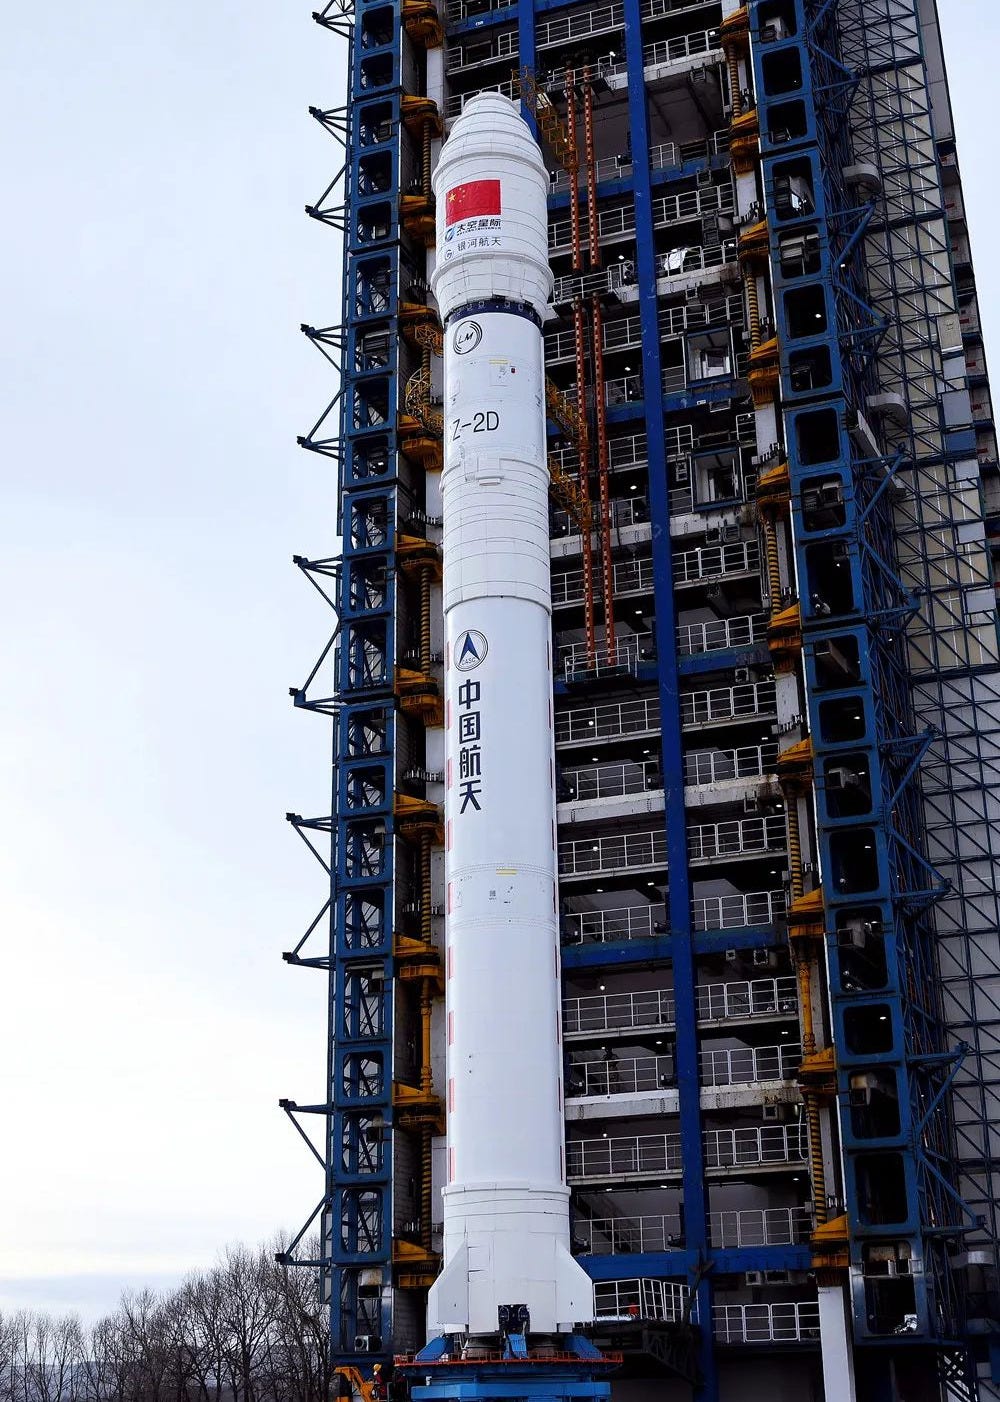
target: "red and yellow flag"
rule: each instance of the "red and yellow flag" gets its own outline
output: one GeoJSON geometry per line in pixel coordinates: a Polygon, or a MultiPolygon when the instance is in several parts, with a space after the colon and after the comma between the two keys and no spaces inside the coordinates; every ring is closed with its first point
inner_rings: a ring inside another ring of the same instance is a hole
{"type": "Polygon", "coordinates": [[[467,182],[455,187],[447,193],[445,204],[445,221],[447,226],[465,219],[474,217],[501,215],[501,182],[497,179],[486,179],[467,182]]]}

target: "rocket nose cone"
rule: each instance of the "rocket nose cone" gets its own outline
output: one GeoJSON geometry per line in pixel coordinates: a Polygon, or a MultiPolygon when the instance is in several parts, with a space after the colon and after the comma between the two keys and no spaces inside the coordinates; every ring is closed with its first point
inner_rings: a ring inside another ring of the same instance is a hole
{"type": "Polygon", "coordinates": [[[548,180],[544,159],[528,125],[521,115],[519,106],[501,94],[494,92],[482,92],[468,99],[452,125],[450,133],[444,144],[434,178],[435,192],[446,181],[457,163],[475,155],[491,157],[498,165],[498,174],[504,166],[511,171],[524,164],[532,167],[548,180]]]}
{"type": "Polygon", "coordinates": [[[455,123],[455,127],[487,111],[492,111],[498,119],[512,119],[519,122],[523,120],[518,106],[510,99],[498,92],[484,91],[472,96],[465,101],[461,113],[455,123]]]}

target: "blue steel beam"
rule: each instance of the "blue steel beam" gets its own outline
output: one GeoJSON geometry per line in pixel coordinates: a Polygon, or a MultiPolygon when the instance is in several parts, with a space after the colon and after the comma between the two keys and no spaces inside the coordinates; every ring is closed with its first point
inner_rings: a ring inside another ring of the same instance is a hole
{"type": "MultiPolygon", "coordinates": [[[[670,871],[669,910],[671,964],[673,969],[677,1035],[676,1066],[684,1156],[683,1185],[688,1247],[697,1253],[707,1253],[707,1200],[702,1143],[695,993],[696,971],[691,936],[691,900],[687,861],[687,827],[685,814],[672,552],[669,528],[657,531],[653,549],[658,675],[662,733],[662,768],[665,776],[668,867],[670,871]]],[[[658,385],[662,382],[650,170],[640,162],[633,171],[636,230],[636,260],[643,341],[642,356],[644,383],[658,385]]],[[[643,152],[650,146],[643,66],[642,18],[639,0],[624,0],[627,67],[632,77],[627,91],[632,150],[643,152]]],[[[649,488],[652,519],[665,523],[670,519],[661,405],[648,400],[645,411],[649,464],[649,488]]],[[[716,1356],[708,1329],[700,1335],[699,1360],[701,1382],[697,1395],[705,1402],[717,1402],[719,1383],[716,1356]]],[[[711,1318],[711,1287],[704,1277],[696,1284],[699,1317],[711,1318]]]]}

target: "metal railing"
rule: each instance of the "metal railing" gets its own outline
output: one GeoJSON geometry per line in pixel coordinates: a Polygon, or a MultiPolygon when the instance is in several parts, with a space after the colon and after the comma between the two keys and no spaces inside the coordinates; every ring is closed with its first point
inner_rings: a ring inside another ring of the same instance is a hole
{"type": "Polygon", "coordinates": [[[717,1249],[727,1249],[779,1245],[798,1244],[808,1240],[813,1224],[811,1211],[804,1207],[750,1209],[727,1211],[716,1211],[708,1213],[708,1225],[711,1245],[717,1249]]]}
{"type": "Polygon", "coordinates": [[[759,547],[756,541],[742,540],[727,544],[701,547],[677,553],[673,558],[673,575],[675,584],[685,584],[758,570],[760,565],[759,547]]]}
{"type": "Polygon", "coordinates": [[[742,325],[744,314],[743,298],[738,295],[727,295],[678,307],[661,308],[659,314],[660,335],[680,335],[687,331],[707,328],[714,325],[742,325]]]}
{"type": "Polygon", "coordinates": [[[655,640],[652,631],[627,635],[619,635],[610,649],[600,638],[597,643],[595,659],[591,663],[585,641],[559,645],[557,649],[556,666],[566,676],[591,673],[597,674],[625,671],[634,673],[640,662],[651,660],[655,655],[655,640]]]}
{"type": "MultiPolygon", "coordinates": [[[[605,321],[602,328],[602,345],[606,351],[637,348],[642,344],[641,318],[630,315],[618,319],[605,321]]],[[[575,335],[573,331],[556,331],[545,336],[545,355],[548,362],[574,358],[575,354],[575,335]]]]}
{"type": "MultiPolygon", "coordinates": [[[[601,210],[598,217],[598,230],[600,242],[630,235],[635,232],[636,224],[634,207],[629,204],[601,210]]],[[[572,247],[572,223],[568,220],[560,220],[549,225],[548,233],[548,244],[550,252],[555,252],[572,247]]],[[[584,248],[589,248],[589,237],[583,237],[582,244],[584,248]]]]}
{"type": "MultiPolygon", "coordinates": [[[[729,147],[729,131],[722,129],[704,139],[683,143],[665,142],[652,147],[648,153],[648,165],[650,170],[672,169],[691,161],[706,160],[725,153],[729,147]]],[[[633,169],[632,160],[625,154],[601,158],[595,164],[597,182],[631,177],[633,169]]],[[[569,188],[569,173],[561,169],[557,174],[553,188],[559,190],[569,188]]],[[[558,87],[562,80],[562,71],[551,76],[551,87],[558,87]]],[[[612,66],[606,62],[596,70],[601,74],[612,71],[612,66]]]]}
{"type": "MultiPolygon", "coordinates": [[[[666,227],[673,224],[691,221],[712,213],[731,213],[734,208],[734,195],[731,183],[675,194],[666,194],[653,199],[652,206],[654,227],[666,227]]],[[[601,211],[598,221],[599,238],[603,241],[629,236],[636,231],[635,206],[627,204],[601,211]]],[[[548,231],[548,245],[551,253],[572,247],[572,223],[568,220],[560,220],[551,224],[548,231]]],[[[587,248],[589,240],[585,238],[582,245],[587,248]]]]}
{"type": "MultiPolygon", "coordinates": [[[[680,61],[712,52],[718,52],[721,56],[721,44],[719,30],[714,28],[682,35],[643,46],[643,66],[647,68],[680,61]]],[[[627,71],[626,64],[616,64],[616,71],[627,71]]]]}
{"type": "Polygon", "coordinates": [[[693,191],[658,196],[652,201],[653,219],[654,226],[664,226],[675,223],[683,222],[713,213],[731,213],[734,209],[734,191],[731,183],[709,185],[693,191]]]}
{"type": "Polygon", "coordinates": [[[576,1220],[573,1228],[574,1242],[589,1255],[628,1254],[666,1251],[678,1247],[682,1241],[682,1224],[678,1215],[644,1215],[636,1217],[614,1217],[576,1220]]]}
{"type": "Polygon", "coordinates": [[[776,687],[771,680],[683,693],[680,698],[681,723],[686,726],[702,725],[716,721],[754,718],[774,714],[776,707],[776,687]]]}
{"type": "Polygon", "coordinates": [[[558,796],[560,802],[578,802],[646,793],[663,789],[663,780],[659,762],[652,760],[603,764],[563,771],[558,796]]]}
{"type": "Polygon", "coordinates": [[[675,1282],[658,1279],[635,1279],[631,1280],[601,1281],[595,1283],[595,1300],[596,1314],[599,1319],[627,1321],[642,1319],[680,1323],[688,1319],[691,1311],[690,1291],[687,1286],[675,1282]]]}
{"type": "MultiPolygon", "coordinates": [[[[645,432],[613,438],[609,442],[609,466],[612,471],[647,465],[648,455],[647,440],[645,432]]],[[[687,425],[667,426],[664,431],[664,443],[668,458],[683,458],[693,452],[695,444],[693,427],[687,425]]],[[[576,448],[566,447],[554,451],[553,456],[563,471],[576,472],[580,466],[576,448]]]]}
{"type": "Polygon", "coordinates": [[[682,625],[677,628],[679,655],[686,656],[737,647],[747,647],[767,636],[768,616],[764,613],[682,625]]]}
{"type": "MultiPolygon", "coordinates": [[[[631,497],[613,499],[610,503],[610,523],[612,531],[635,524],[649,524],[649,512],[648,503],[644,497],[630,496],[631,497]]],[[[553,512],[553,538],[565,539],[580,535],[579,525],[575,518],[565,511],[560,509],[553,512]]]]}
{"type": "Polygon", "coordinates": [[[555,717],[555,744],[563,744],[603,738],[618,738],[628,735],[654,734],[658,732],[660,724],[660,706],[657,696],[638,699],[604,703],[558,711],[555,717]]]}
{"type": "Polygon", "coordinates": [[[727,1129],[711,1129],[704,1132],[705,1167],[709,1169],[739,1168],[744,1166],[797,1165],[805,1160],[805,1136],[799,1125],[788,1125],[747,1126],[727,1129]]]}
{"type": "Polygon", "coordinates": [[[448,20],[452,23],[456,23],[472,16],[480,16],[484,13],[494,12],[515,5],[517,0],[448,0],[446,13],[448,20]]]}
{"type": "Polygon", "coordinates": [[[645,991],[583,996],[565,999],[563,1003],[563,1034],[595,1033],[672,1026],[675,1018],[674,997],[670,990],[645,991]]]}
{"type": "Polygon", "coordinates": [[[710,271],[736,262],[738,257],[736,240],[730,239],[721,244],[707,246],[695,245],[680,247],[658,256],[656,270],[658,279],[668,278],[704,271],[710,271]]]}
{"type": "Polygon", "coordinates": [[[566,1144],[567,1176],[579,1178],[596,1178],[638,1175],[655,1175],[680,1171],[682,1164],[681,1135],[676,1133],[615,1137],[570,1141],[566,1144]]]}
{"type": "Polygon", "coordinates": [[[564,17],[553,19],[539,24],[536,33],[536,44],[539,48],[551,44],[562,44],[581,38],[613,31],[624,26],[624,8],[619,3],[596,7],[564,17]]]}
{"type": "Polygon", "coordinates": [[[561,878],[666,866],[666,836],[664,828],[646,832],[631,833],[561,841],[558,845],[559,871],[561,878]]]}
{"type": "Polygon", "coordinates": [[[562,940],[567,944],[608,943],[650,938],[663,933],[665,929],[666,911],[662,904],[622,907],[595,911],[573,912],[561,915],[562,940]]]}
{"type": "MultiPolygon", "coordinates": [[[[449,47],[447,61],[447,72],[451,74],[477,67],[504,59],[512,59],[516,62],[518,54],[518,33],[516,29],[492,35],[489,54],[466,61],[465,54],[467,50],[461,44],[449,47]]],[[[483,48],[486,41],[481,36],[472,40],[476,48],[483,48]]]]}
{"type": "MultiPolygon", "coordinates": [[[[645,70],[669,64],[681,63],[693,58],[712,53],[718,53],[721,61],[721,53],[719,33],[717,29],[701,30],[648,44],[643,47],[643,66],[645,70]]],[[[591,69],[591,73],[608,79],[614,77],[627,77],[628,72],[626,60],[608,56],[600,59],[591,69]]],[[[561,87],[565,81],[565,69],[556,68],[548,73],[546,81],[548,88],[561,87]]],[[[655,80],[655,74],[646,76],[655,80]]]]}
{"type": "MultiPolygon", "coordinates": [[[[653,563],[651,558],[637,557],[615,562],[613,568],[614,593],[616,598],[630,594],[653,591],[653,563]]],[[[568,571],[553,572],[551,582],[553,606],[558,607],[581,602],[584,598],[584,572],[581,568],[568,571]]]]}
{"type": "Polygon", "coordinates": [[[684,777],[686,785],[701,785],[743,778],[757,778],[773,772],[776,766],[778,751],[776,742],[762,745],[742,747],[728,750],[712,750],[690,753],[684,756],[684,777]]]}
{"type": "Polygon", "coordinates": [[[820,1333],[819,1306],[815,1300],[764,1304],[726,1304],[713,1306],[712,1313],[713,1336],[719,1344],[752,1344],[818,1341],[820,1333]]]}
{"type": "MultiPolygon", "coordinates": [[[[563,914],[561,922],[564,943],[571,944],[625,942],[635,939],[646,939],[667,933],[665,908],[659,904],[563,914]]],[[[784,892],[778,890],[719,897],[697,898],[692,901],[692,927],[696,932],[719,929],[733,929],[771,925],[783,917],[785,910],[784,892]]],[[[751,1010],[750,1016],[763,1015],[766,1009],[766,994],[762,994],[763,1002],[751,1010]]],[[[745,1016],[734,1007],[731,1017],[745,1016]]]]}
{"type": "Polygon", "coordinates": [[[485,85],[467,93],[453,95],[447,100],[445,108],[445,116],[449,119],[460,115],[466,102],[481,92],[497,92],[515,101],[520,100],[520,85],[514,83],[511,79],[496,83],[485,85]]]}
{"type": "Polygon", "coordinates": [[[673,1057],[655,1055],[635,1058],[614,1058],[575,1063],[568,1068],[565,1094],[569,1097],[631,1095],[672,1087],[675,1083],[673,1057]]]}
{"type": "Polygon", "coordinates": [[[668,394],[681,392],[687,387],[687,368],[683,365],[678,366],[664,366],[661,371],[661,387],[664,394],[668,394]]]}
{"type": "Polygon", "coordinates": [[[643,0],[640,13],[644,20],[650,20],[675,16],[681,13],[697,10],[704,7],[699,0],[643,0]]]}
{"type": "Polygon", "coordinates": [[[699,1054],[701,1085],[711,1087],[751,1084],[767,1081],[788,1081],[793,1079],[801,1061],[802,1053],[801,1046],[790,1043],[776,1046],[710,1050],[702,1050],[699,1054]]]}
{"type": "Polygon", "coordinates": [[[686,485],[671,488],[668,493],[668,510],[671,517],[693,512],[695,504],[694,495],[694,487],[689,481],[686,485]]]}
{"type": "Polygon", "coordinates": [[[689,859],[693,862],[760,852],[779,851],[784,852],[786,847],[786,833],[785,820],[781,814],[690,826],[688,830],[689,859]]]}
{"type": "Polygon", "coordinates": [[[696,898],[692,903],[693,927],[695,931],[738,929],[772,924],[784,917],[786,906],[784,891],[774,890],[710,897],[696,898]]]}
{"type": "MultiPolygon", "coordinates": [[[[658,317],[661,340],[673,340],[682,336],[685,332],[720,325],[742,324],[744,312],[742,299],[737,296],[729,296],[685,306],[660,308],[658,317]]],[[[635,348],[641,345],[642,338],[641,319],[636,315],[628,315],[604,322],[602,339],[605,350],[611,351],[635,348]]],[[[550,361],[573,359],[575,353],[575,339],[573,331],[553,331],[545,336],[546,359],[550,361]]]]}
{"type": "Polygon", "coordinates": [[[798,993],[797,980],[793,975],[751,980],[715,983],[699,986],[695,992],[698,1019],[716,1021],[744,1019],[786,1013],[793,1016],[798,1010],[798,993]]]}
{"type": "Polygon", "coordinates": [[[576,297],[609,292],[616,293],[629,284],[623,271],[625,264],[616,264],[601,270],[584,274],[568,274],[555,280],[552,297],[554,303],[568,302],[576,297]]]}
{"type": "MultiPolygon", "coordinates": [[[[630,374],[623,377],[606,380],[604,385],[606,406],[611,408],[641,400],[643,396],[643,384],[641,374],[630,374]]],[[[565,399],[573,404],[577,403],[576,385],[572,384],[563,391],[565,399]]],[[[594,399],[593,389],[587,389],[586,400],[588,406],[592,406],[594,399]]]]}
{"type": "MultiPolygon", "coordinates": [[[[568,1177],[578,1179],[597,1179],[637,1177],[654,1177],[680,1172],[683,1160],[681,1135],[677,1132],[631,1136],[614,1136],[568,1141],[566,1148],[568,1177]]],[[[805,1161],[804,1135],[797,1124],[738,1127],[703,1131],[705,1167],[711,1169],[770,1166],[798,1167],[805,1161]]]]}

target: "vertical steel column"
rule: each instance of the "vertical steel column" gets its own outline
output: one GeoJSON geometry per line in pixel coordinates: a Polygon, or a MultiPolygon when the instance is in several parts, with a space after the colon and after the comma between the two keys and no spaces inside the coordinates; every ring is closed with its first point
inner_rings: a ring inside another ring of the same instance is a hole
{"type": "Polygon", "coordinates": [[[605,649],[608,660],[613,666],[616,659],[614,600],[614,576],[610,524],[611,515],[607,423],[606,416],[602,313],[599,294],[594,293],[591,300],[593,348],[595,421],[596,431],[596,460],[598,483],[600,522],[600,545],[603,579],[603,606],[605,630],[605,649]]]}
{"type": "MultiPolygon", "coordinates": [[[[581,230],[581,219],[578,163],[568,170],[571,183],[569,207],[570,211],[572,250],[572,269],[574,273],[583,273],[583,264],[581,230]]],[[[576,122],[576,103],[575,70],[567,69],[564,91],[566,102],[566,125],[569,148],[574,162],[578,162],[578,148],[576,122]]],[[[581,407],[584,402],[582,391],[579,400],[581,407]]]]}
{"type": "Polygon", "coordinates": [[[592,520],[589,475],[590,469],[590,443],[586,396],[587,374],[586,339],[586,323],[582,298],[576,297],[573,306],[577,394],[579,481],[583,521],[581,548],[584,583],[584,613],[586,649],[588,666],[594,666],[596,658],[595,596],[593,570],[592,520]]]}
{"type": "MultiPolygon", "coordinates": [[[[653,556],[656,644],[662,735],[662,755],[669,878],[668,909],[675,1000],[677,1084],[684,1159],[682,1172],[685,1242],[689,1257],[709,1254],[696,1017],[696,976],[691,927],[691,895],[688,863],[673,575],[662,398],[658,392],[645,396],[645,425],[648,447],[650,511],[653,524],[653,556]]],[[[657,388],[662,382],[651,181],[648,163],[635,161],[632,179],[636,221],[636,257],[644,384],[657,388]]],[[[644,76],[642,16],[639,0],[624,0],[629,118],[633,151],[645,152],[650,144],[644,76]]],[[[706,1279],[698,1280],[697,1299],[701,1322],[699,1360],[703,1383],[697,1394],[702,1402],[717,1402],[719,1382],[711,1323],[711,1291],[706,1279]]]]}
{"type": "Polygon", "coordinates": [[[589,266],[593,269],[599,269],[601,264],[599,219],[597,197],[596,164],[593,124],[593,90],[591,85],[589,67],[585,66],[582,71],[585,161],[587,200],[589,255],[589,266]]]}

